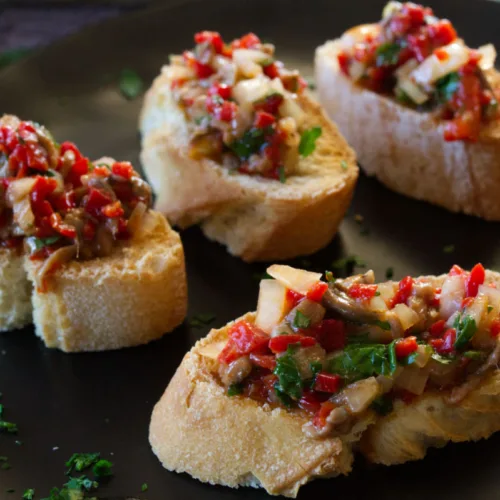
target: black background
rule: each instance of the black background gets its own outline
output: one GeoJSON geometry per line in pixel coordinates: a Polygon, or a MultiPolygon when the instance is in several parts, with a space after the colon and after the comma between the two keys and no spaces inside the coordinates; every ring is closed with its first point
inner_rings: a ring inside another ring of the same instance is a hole
{"type": "MultiPolygon", "coordinates": [[[[45,349],[33,334],[32,328],[0,335],[0,389],[7,419],[19,424],[19,436],[0,435],[0,455],[8,455],[12,470],[0,470],[0,499],[20,498],[25,488],[37,488],[37,499],[46,495],[51,487],[64,483],[64,461],[74,452],[98,451],[115,463],[115,477],[99,491],[102,496],[113,498],[128,496],[153,499],[265,499],[264,492],[247,489],[233,490],[201,484],[187,476],[166,472],[151,451],[147,439],[150,412],[188,348],[209,329],[194,329],[187,322],[173,333],[150,345],[115,352],[71,355],[45,349]],[[150,486],[146,494],[139,491],[145,481],[150,486]]],[[[229,39],[251,30],[278,45],[278,56],[310,77],[314,48],[354,24],[378,19],[384,2],[317,0],[297,3],[283,0],[208,0],[133,14],[95,27],[51,47],[4,71],[0,77],[0,110],[45,123],[58,139],[74,140],[89,157],[108,155],[138,163],[139,142],[136,130],[140,99],[128,102],[117,91],[118,75],[123,68],[134,68],[149,84],[169,55],[192,45],[192,33],[204,29],[216,29],[229,39]]],[[[394,266],[395,276],[444,272],[455,262],[469,268],[479,261],[489,268],[500,268],[499,224],[455,214],[391,193],[374,180],[361,176],[351,209],[333,243],[315,256],[297,260],[293,263],[322,271],[339,257],[355,254],[364,259],[383,281],[386,267],[394,266]],[[443,253],[443,246],[455,244],[455,253],[443,253]],[[356,213],[365,217],[362,226],[353,220],[356,213]]],[[[500,482],[499,435],[487,441],[448,446],[441,450],[432,450],[424,461],[391,468],[368,466],[360,458],[350,477],[313,482],[302,489],[299,498],[380,499],[498,499],[500,482]]],[[[217,314],[212,326],[219,326],[255,307],[258,287],[256,275],[266,270],[263,264],[248,265],[228,255],[222,247],[206,240],[195,227],[182,233],[186,254],[189,285],[189,316],[209,312],[217,314]]],[[[432,1],[438,15],[449,17],[472,47],[492,41],[500,48],[500,5],[470,0],[432,1]]]]}

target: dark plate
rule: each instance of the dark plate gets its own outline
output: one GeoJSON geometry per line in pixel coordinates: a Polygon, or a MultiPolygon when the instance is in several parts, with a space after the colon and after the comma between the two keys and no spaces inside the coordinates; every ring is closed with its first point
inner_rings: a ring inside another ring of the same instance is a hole
{"type": "MultiPolygon", "coordinates": [[[[0,435],[0,455],[7,455],[13,469],[0,471],[0,499],[20,498],[25,488],[36,488],[38,499],[64,482],[64,461],[75,451],[100,451],[115,463],[115,477],[100,490],[102,496],[113,498],[132,496],[153,499],[211,499],[265,498],[265,493],[248,489],[234,490],[202,484],[186,476],[165,471],[150,450],[147,438],[150,413],[184,354],[209,328],[195,329],[186,324],[161,340],[147,346],[106,353],[69,355],[47,349],[34,337],[32,328],[0,336],[0,385],[7,418],[19,423],[19,436],[0,435]],[[141,495],[140,488],[147,481],[150,491],[141,495]],[[13,487],[16,493],[4,492],[13,487]]],[[[89,156],[111,155],[138,163],[139,143],[136,128],[140,100],[128,102],[117,93],[117,76],[124,67],[135,68],[149,83],[170,54],[192,45],[192,33],[205,28],[219,30],[228,38],[252,30],[278,45],[278,54],[291,65],[299,66],[309,77],[314,48],[327,39],[336,37],[349,26],[378,18],[384,2],[312,0],[295,5],[281,0],[207,0],[200,2],[136,14],[103,24],[66,40],[5,71],[0,78],[0,110],[46,123],[57,137],[76,141],[89,156]]],[[[315,256],[294,261],[322,271],[335,259],[353,253],[363,258],[383,280],[386,268],[392,266],[398,279],[406,274],[441,273],[456,262],[469,267],[478,261],[493,269],[500,265],[500,225],[458,215],[392,193],[373,180],[361,177],[350,212],[332,244],[315,256]],[[353,220],[355,213],[365,216],[362,226],[353,220]],[[444,253],[444,246],[455,244],[455,253],[444,253]]],[[[360,458],[350,477],[315,482],[303,488],[299,498],[327,496],[332,489],[338,498],[431,499],[499,499],[500,462],[497,453],[500,435],[483,442],[454,445],[431,451],[424,461],[390,468],[366,466],[360,458]]],[[[258,287],[255,275],[264,271],[265,265],[249,265],[229,256],[221,246],[207,241],[196,228],[182,233],[186,253],[190,293],[189,316],[202,312],[216,313],[215,327],[255,307],[258,287]]],[[[438,14],[448,14],[472,46],[491,41],[500,46],[498,24],[500,5],[469,0],[432,1],[438,14]]]]}

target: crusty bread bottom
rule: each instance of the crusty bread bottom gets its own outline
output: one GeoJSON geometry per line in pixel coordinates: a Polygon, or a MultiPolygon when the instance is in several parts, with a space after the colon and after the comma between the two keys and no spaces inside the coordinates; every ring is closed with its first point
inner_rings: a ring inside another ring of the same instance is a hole
{"type": "MultiPolygon", "coordinates": [[[[143,344],[160,337],[180,324],[185,317],[187,305],[187,292],[183,248],[178,234],[172,230],[162,215],[156,212],[150,212],[156,223],[154,230],[143,238],[134,240],[115,251],[111,256],[86,262],[72,261],[55,272],[50,278],[48,292],[40,293],[35,289],[32,296],[36,334],[44,340],[48,347],[57,347],[67,352],[108,350],[143,344]]],[[[28,259],[25,263],[29,279],[35,283],[34,274],[39,264],[28,259]]]]}
{"type": "Polygon", "coordinates": [[[300,104],[305,112],[304,129],[320,125],[323,133],[316,143],[316,149],[309,157],[300,159],[297,172],[288,178],[284,184],[274,180],[232,172],[210,159],[194,160],[188,156],[190,135],[184,114],[174,101],[171,90],[170,69],[166,66],[146,95],[140,121],[142,137],[141,163],[157,195],[156,208],[165,214],[174,225],[184,227],[201,222],[201,228],[208,237],[227,246],[230,253],[239,256],[246,261],[263,261],[280,260],[313,253],[328,244],[334,236],[350,202],[358,174],[355,155],[334,124],[329,121],[319,105],[307,95],[300,96],[300,104]]]}
{"type": "MultiPolygon", "coordinates": [[[[462,212],[482,217],[489,220],[500,220],[500,198],[498,194],[500,187],[500,127],[497,120],[484,126],[477,143],[460,141],[448,142],[443,139],[445,123],[437,120],[432,113],[418,112],[402,105],[387,97],[365,89],[355,84],[340,72],[337,60],[340,45],[337,39],[317,48],[315,62],[316,82],[321,103],[331,118],[336,121],[341,131],[357,153],[361,167],[368,175],[375,176],[389,188],[404,195],[436,204],[454,212],[462,212]]],[[[498,81],[499,75],[495,72],[490,76],[498,81]]]]}
{"type": "Polygon", "coordinates": [[[17,250],[5,249],[0,249],[0,332],[12,330],[21,328],[31,323],[32,319],[32,310],[31,297],[32,285],[28,280],[24,268],[24,257],[18,254],[17,250]]]}
{"type": "MultiPolygon", "coordinates": [[[[243,397],[228,397],[224,388],[218,383],[214,374],[215,361],[203,355],[204,350],[225,342],[230,324],[219,330],[214,330],[205,338],[199,341],[185,357],[162,397],[153,410],[149,438],[154,452],[167,469],[179,472],[186,472],[201,481],[233,487],[244,486],[264,487],[268,493],[295,497],[301,485],[316,477],[331,477],[351,471],[352,455],[349,441],[359,439],[353,434],[360,434],[371,421],[371,416],[358,426],[352,435],[342,439],[335,437],[319,440],[307,437],[301,426],[309,420],[303,412],[293,412],[278,408],[274,409],[243,397]]],[[[254,320],[254,313],[249,313],[241,319],[254,320]]]]}

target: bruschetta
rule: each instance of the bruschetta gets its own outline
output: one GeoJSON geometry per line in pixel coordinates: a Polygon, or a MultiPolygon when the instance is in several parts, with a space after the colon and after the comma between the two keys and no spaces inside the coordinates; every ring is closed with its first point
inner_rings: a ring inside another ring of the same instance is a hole
{"type": "Polygon", "coordinates": [[[500,220],[500,201],[497,194],[500,184],[500,125],[498,109],[499,75],[494,66],[496,52],[491,43],[473,51],[460,39],[450,21],[437,18],[431,9],[411,3],[388,2],[380,22],[358,26],[348,30],[339,39],[328,42],[317,49],[315,61],[316,80],[320,101],[357,153],[361,166],[368,175],[375,176],[388,187],[402,194],[441,206],[451,211],[475,215],[490,220],[500,220]]]}
{"type": "Polygon", "coordinates": [[[256,35],[249,34],[226,45],[218,33],[202,32],[195,35],[195,48],[171,59],[170,64],[164,67],[146,95],[140,119],[142,142],[141,162],[157,196],[156,207],[175,225],[182,228],[199,223],[206,236],[227,246],[229,252],[248,261],[284,259],[312,253],[323,247],[333,238],[349,204],[358,175],[355,156],[336,128],[305,90],[306,84],[297,71],[288,70],[275,58],[273,45],[262,43],[256,35]]]}
{"type": "Polygon", "coordinates": [[[3,116],[0,121],[0,185],[1,189],[0,266],[0,329],[9,330],[34,322],[36,332],[48,347],[57,347],[65,351],[95,351],[137,345],[158,338],[181,323],[186,313],[186,283],[183,248],[179,236],[169,226],[163,215],[151,210],[151,189],[137,174],[130,163],[106,158],[91,162],[70,142],[57,144],[47,129],[37,123],[20,120],[13,116],[3,116]]]}
{"type": "Polygon", "coordinates": [[[369,460],[387,465],[422,458],[428,447],[488,437],[500,428],[500,374],[498,367],[500,352],[500,275],[477,265],[469,272],[455,265],[446,276],[404,277],[400,282],[375,283],[373,271],[343,279],[334,279],[329,272],[323,282],[320,274],[275,264],[267,269],[272,279],[261,280],[256,313],[249,313],[199,341],[185,357],[152,414],[149,438],[154,452],[168,470],[184,472],[211,484],[264,487],[268,493],[295,497],[300,486],[314,478],[347,474],[351,469],[354,448],[360,448],[369,460]]]}

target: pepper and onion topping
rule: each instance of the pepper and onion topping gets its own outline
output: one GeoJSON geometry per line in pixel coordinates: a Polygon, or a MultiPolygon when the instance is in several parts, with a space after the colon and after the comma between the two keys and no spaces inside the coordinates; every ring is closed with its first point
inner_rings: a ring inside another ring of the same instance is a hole
{"type": "Polygon", "coordinates": [[[272,265],[267,272],[272,278],[261,281],[257,312],[254,321],[240,320],[229,327],[227,343],[210,356],[218,361],[218,377],[230,396],[240,395],[264,403],[305,412],[311,416],[304,428],[305,433],[316,437],[347,432],[369,412],[390,413],[394,406],[409,403],[427,391],[445,391],[447,403],[458,403],[498,365],[500,353],[500,294],[480,263],[469,272],[455,265],[444,279],[404,277],[401,281],[375,284],[373,272],[323,283],[320,274],[280,265],[272,265]]]}
{"type": "Polygon", "coordinates": [[[175,101],[184,112],[189,124],[191,136],[189,153],[192,158],[198,160],[205,158],[213,160],[232,171],[283,181],[296,171],[300,156],[307,156],[314,151],[315,142],[321,133],[320,127],[305,128],[305,113],[300,106],[299,99],[307,84],[297,71],[288,70],[274,56],[274,46],[263,42],[255,35],[250,33],[227,44],[218,32],[203,31],[194,36],[195,46],[193,50],[184,52],[182,56],[172,56],[170,68],[172,94],[175,101]]]}
{"type": "Polygon", "coordinates": [[[475,50],[468,47],[459,39],[455,29],[449,20],[436,18],[432,9],[410,2],[404,3],[390,1],[384,9],[383,18],[379,23],[359,26],[349,30],[341,38],[342,49],[338,55],[338,63],[341,71],[355,82],[373,91],[394,96],[402,104],[424,111],[432,111],[445,122],[444,137],[446,141],[477,141],[482,125],[498,118],[498,88],[493,88],[487,77],[489,71],[493,67],[496,56],[495,48],[490,44],[475,50]]]}
{"type": "Polygon", "coordinates": [[[110,255],[118,241],[129,239],[141,223],[142,216],[151,205],[151,189],[139,176],[129,162],[117,162],[104,159],[95,165],[71,142],[57,144],[45,128],[33,122],[5,119],[0,127],[0,240],[3,247],[23,247],[32,260],[44,260],[38,285],[41,290],[45,289],[44,277],[65,262],[72,259],[84,260],[110,255]]]}

